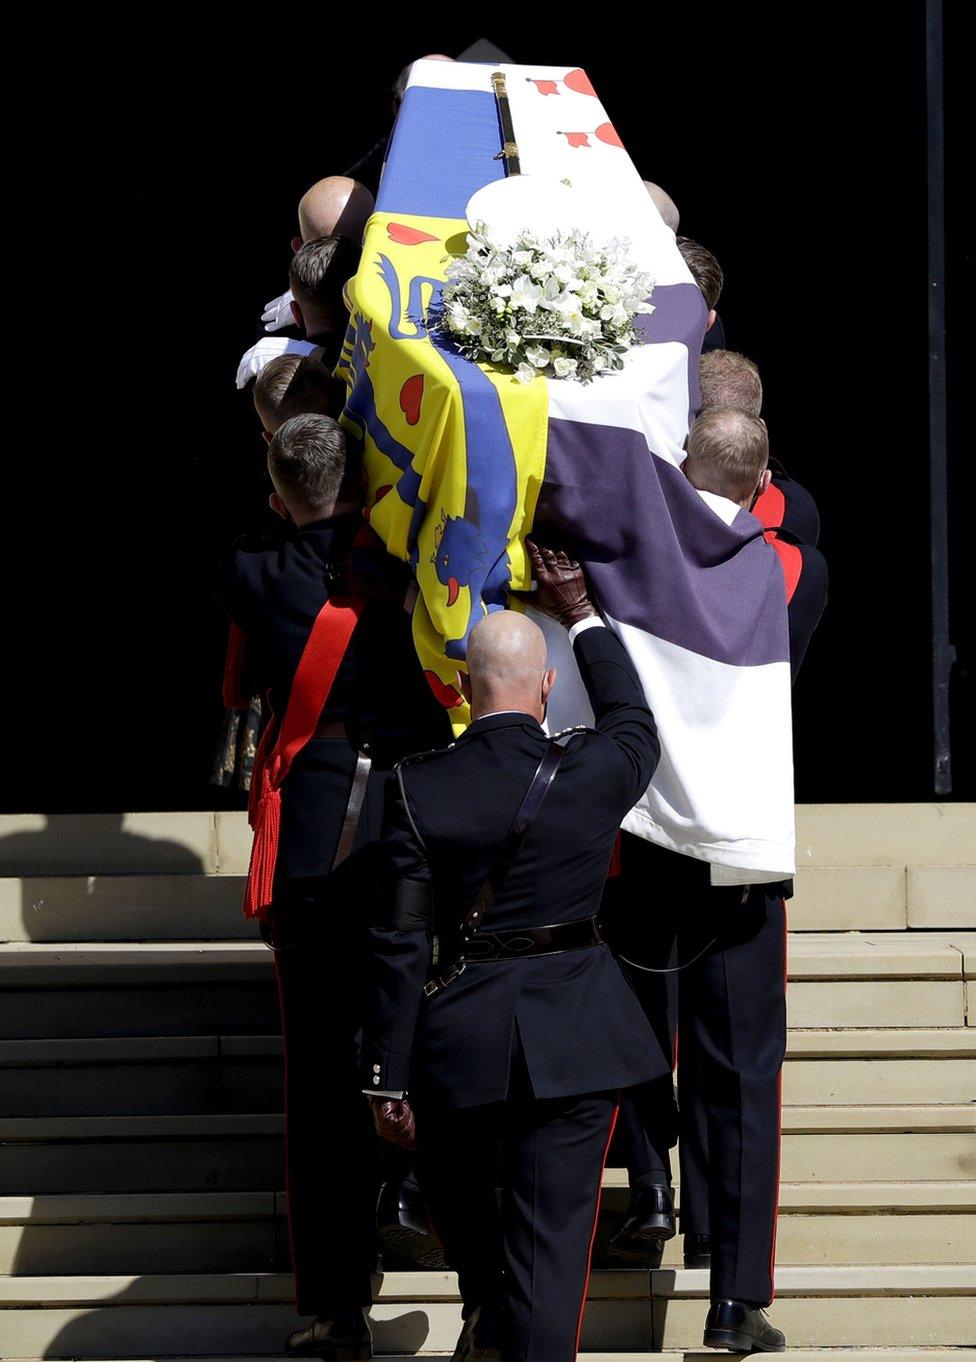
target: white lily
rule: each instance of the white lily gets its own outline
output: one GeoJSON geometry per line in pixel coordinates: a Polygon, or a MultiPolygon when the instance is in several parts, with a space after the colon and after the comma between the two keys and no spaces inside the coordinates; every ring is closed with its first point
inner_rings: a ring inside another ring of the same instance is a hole
{"type": "Polygon", "coordinates": [[[542,294],[542,289],[526,275],[518,275],[512,283],[511,300],[513,308],[520,308],[534,315],[542,294]]]}

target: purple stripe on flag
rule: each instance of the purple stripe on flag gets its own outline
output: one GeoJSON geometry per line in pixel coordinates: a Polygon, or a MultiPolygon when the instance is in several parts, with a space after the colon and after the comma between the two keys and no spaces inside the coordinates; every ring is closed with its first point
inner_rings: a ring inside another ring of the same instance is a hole
{"type": "Polygon", "coordinates": [[[612,617],[700,655],[731,665],[753,666],[789,660],[784,577],[773,549],[762,540],[760,522],[743,510],[729,527],[705,503],[678,468],[650,452],[643,436],[632,430],[550,419],[545,478],[534,522],[541,535],[550,530],[586,563],[601,605],[612,617]]]}
{"type": "Polygon", "coordinates": [[[707,309],[698,286],[692,283],[672,285],[661,285],[654,288],[651,299],[655,309],[651,314],[638,316],[635,320],[635,329],[645,343],[680,342],[688,347],[689,418],[693,420],[701,405],[698,375],[701,347],[707,320],[707,309]]]}

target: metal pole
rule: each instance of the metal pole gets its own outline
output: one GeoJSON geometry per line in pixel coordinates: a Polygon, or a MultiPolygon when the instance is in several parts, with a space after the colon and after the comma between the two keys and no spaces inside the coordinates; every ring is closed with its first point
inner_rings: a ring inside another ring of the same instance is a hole
{"type": "Polygon", "coordinates": [[[949,633],[949,594],[946,379],[943,54],[942,0],[926,0],[927,139],[928,149],[928,279],[930,503],[933,737],[933,764],[934,792],[939,795],[952,793],[949,679],[956,654],[949,633]]]}
{"type": "Polygon", "coordinates": [[[507,177],[521,174],[519,154],[514,132],[505,76],[502,71],[496,71],[490,76],[497,106],[503,144],[501,150],[494,159],[504,159],[507,177]]]}

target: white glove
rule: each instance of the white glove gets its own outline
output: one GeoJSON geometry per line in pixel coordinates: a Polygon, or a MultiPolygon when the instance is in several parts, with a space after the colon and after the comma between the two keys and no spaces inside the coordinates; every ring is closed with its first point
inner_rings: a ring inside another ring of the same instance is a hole
{"type": "Polygon", "coordinates": [[[243,389],[272,360],[283,354],[309,355],[318,352],[320,348],[311,342],[280,337],[268,337],[260,340],[245,353],[240,362],[236,378],[237,389],[243,389]]]}
{"type": "Polygon", "coordinates": [[[272,333],[294,324],[294,317],[291,310],[293,295],[290,290],[286,290],[282,295],[269,301],[266,305],[261,319],[265,324],[265,331],[272,333]]]}

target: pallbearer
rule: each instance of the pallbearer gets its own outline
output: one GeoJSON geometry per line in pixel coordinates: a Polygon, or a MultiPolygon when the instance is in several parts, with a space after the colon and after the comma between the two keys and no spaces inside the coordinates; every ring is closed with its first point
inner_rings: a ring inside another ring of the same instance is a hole
{"type": "Polygon", "coordinates": [[[409,1140],[415,1111],[421,1178],[448,1263],[458,1271],[465,1323],[457,1354],[499,1354],[508,1362],[569,1362],[577,1349],[604,1159],[616,1116],[619,1090],[668,1072],[665,1060],[633,992],[600,936],[595,917],[619,822],[645,788],[659,756],[656,727],[626,650],[603,624],[587,594],[582,572],[562,554],[533,552],[539,606],[569,629],[596,725],[551,742],[541,725],[553,680],[542,633],[534,623],[510,610],[489,614],[472,631],[468,654],[472,724],[449,751],[404,761],[389,788],[384,835],[389,874],[374,935],[374,992],[363,1071],[381,1133],[409,1140]],[[495,1200],[492,1136],[500,1137],[504,1156],[501,1214],[495,1200]]]}
{"type": "Polygon", "coordinates": [[[237,541],[223,563],[217,595],[245,636],[251,683],[268,697],[274,717],[252,785],[256,838],[248,889],[250,911],[262,918],[266,939],[274,948],[285,1044],[288,1208],[297,1310],[316,1319],[287,1342],[290,1355],[370,1357],[371,1342],[363,1311],[371,1303],[371,1278],[376,1256],[374,1217],[378,1175],[373,1127],[360,1095],[358,1043],[362,1014],[368,924],[385,775],[404,753],[447,740],[446,721],[423,679],[410,639],[410,620],[386,579],[387,555],[365,543],[360,469],[348,466],[343,432],[330,417],[311,413],[286,420],[269,443],[268,466],[274,487],[273,506],[286,522],[280,534],[237,541]]]}

